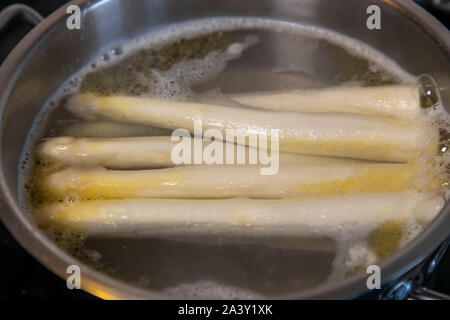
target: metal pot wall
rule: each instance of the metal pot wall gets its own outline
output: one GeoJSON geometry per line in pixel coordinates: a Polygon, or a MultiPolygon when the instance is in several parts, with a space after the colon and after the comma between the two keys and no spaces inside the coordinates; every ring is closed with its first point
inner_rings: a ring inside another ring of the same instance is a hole
{"type": "MultiPolygon", "coordinates": [[[[82,289],[104,298],[165,298],[158,294],[117,280],[98,272],[79,262],[57,247],[37,228],[29,215],[20,210],[17,200],[17,186],[19,159],[26,138],[33,120],[48,97],[71,75],[113,43],[136,37],[161,26],[191,19],[219,16],[252,16],[306,23],[330,29],[364,42],[390,57],[410,73],[417,75],[425,73],[430,74],[444,88],[450,87],[450,37],[447,29],[414,3],[406,0],[386,0],[382,1],[350,0],[331,1],[327,0],[266,0],[252,1],[230,0],[143,0],[135,1],[119,0],[105,0],[99,1],[80,0],[69,3],[79,5],[82,9],[82,30],[69,30],[66,26],[66,6],[58,10],[35,27],[12,52],[0,68],[0,209],[1,219],[16,238],[26,249],[51,270],[65,279],[67,265],[76,264],[82,266],[82,289]],[[366,29],[367,7],[375,3],[382,9],[382,30],[366,29]]],[[[435,262],[437,248],[449,237],[450,207],[449,203],[424,232],[398,252],[380,264],[384,289],[371,293],[376,297],[400,298],[406,296],[425,267],[430,268],[429,259],[435,262]]],[[[314,289],[296,293],[283,298],[350,298],[358,296],[367,291],[365,274],[359,274],[334,284],[325,284],[314,289]]],[[[25,13],[24,18],[36,23],[40,17],[21,5],[0,15],[0,29],[8,18],[18,13],[25,13]]],[[[443,101],[450,105],[450,90],[443,91],[443,101]]]]}

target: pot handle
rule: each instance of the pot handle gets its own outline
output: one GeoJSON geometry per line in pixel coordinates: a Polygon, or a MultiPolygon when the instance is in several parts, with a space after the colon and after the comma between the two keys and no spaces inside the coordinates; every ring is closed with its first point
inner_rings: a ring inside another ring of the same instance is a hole
{"type": "Polygon", "coordinates": [[[450,296],[424,287],[420,287],[415,289],[409,297],[409,299],[416,300],[450,300],[450,296]]]}
{"type": "MultiPolygon", "coordinates": [[[[409,296],[409,299],[418,300],[450,300],[450,296],[430,289],[423,286],[418,286],[413,290],[409,296]]],[[[433,271],[434,273],[436,267],[445,253],[449,250],[450,246],[450,238],[448,238],[441,246],[437,251],[432,258],[425,267],[424,274],[425,272],[425,277],[429,276],[433,271]]]]}
{"type": "Polygon", "coordinates": [[[7,7],[0,12],[0,31],[15,17],[20,15],[22,19],[34,26],[40,23],[44,18],[36,11],[30,7],[22,4],[15,4],[7,7]]]}
{"type": "Polygon", "coordinates": [[[448,238],[431,256],[430,258],[417,268],[413,269],[410,273],[406,274],[389,287],[389,288],[380,299],[387,300],[402,300],[406,299],[411,300],[450,300],[450,296],[427,288],[422,284],[427,281],[439,263],[444,254],[446,253],[450,246],[450,238],[448,238]]]}

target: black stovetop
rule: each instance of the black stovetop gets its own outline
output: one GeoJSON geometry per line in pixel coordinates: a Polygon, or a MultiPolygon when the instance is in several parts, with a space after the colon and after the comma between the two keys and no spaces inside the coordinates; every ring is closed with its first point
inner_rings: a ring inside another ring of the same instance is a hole
{"type": "MultiPolygon", "coordinates": [[[[44,299],[48,298],[59,299],[94,299],[96,298],[80,290],[68,290],[65,281],[50,272],[23,249],[0,222],[0,299],[20,299],[33,298],[44,299]]],[[[0,33],[0,63],[24,35],[31,30],[31,26],[13,20],[4,31],[0,33]]],[[[450,249],[445,255],[434,274],[428,286],[443,293],[450,294],[450,249]]],[[[1,0],[0,5],[0,10],[13,3],[23,3],[31,6],[45,17],[59,7],[68,2],[67,0],[37,0],[19,1],[1,0]]],[[[450,23],[450,15],[437,11],[425,0],[419,0],[418,2],[449,27],[450,23]]]]}

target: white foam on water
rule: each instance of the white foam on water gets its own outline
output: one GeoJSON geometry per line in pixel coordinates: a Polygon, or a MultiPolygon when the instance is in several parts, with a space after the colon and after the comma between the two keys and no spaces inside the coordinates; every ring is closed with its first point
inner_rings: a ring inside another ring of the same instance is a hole
{"type": "Polygon", "coordinates": [[[164,289],[161,293],[169,297],[199,299],[224,299],[228,300],[243,299],[262,299],[262,296],[248,290],[211,281],[200,281],[192,283],[183,283],[176,286],[164,289]]]}

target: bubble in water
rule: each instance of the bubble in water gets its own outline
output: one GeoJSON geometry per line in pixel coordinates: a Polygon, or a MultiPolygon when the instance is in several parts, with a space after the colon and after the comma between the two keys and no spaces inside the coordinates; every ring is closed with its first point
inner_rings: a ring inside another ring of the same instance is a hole
{"type": "Polygon", "coordinates": [[[117,47],[112,50],[112,51],[114,55],[118,56],[122,54],[123,54],[124,51],[123,51],[122,47],[117,47]]]}

